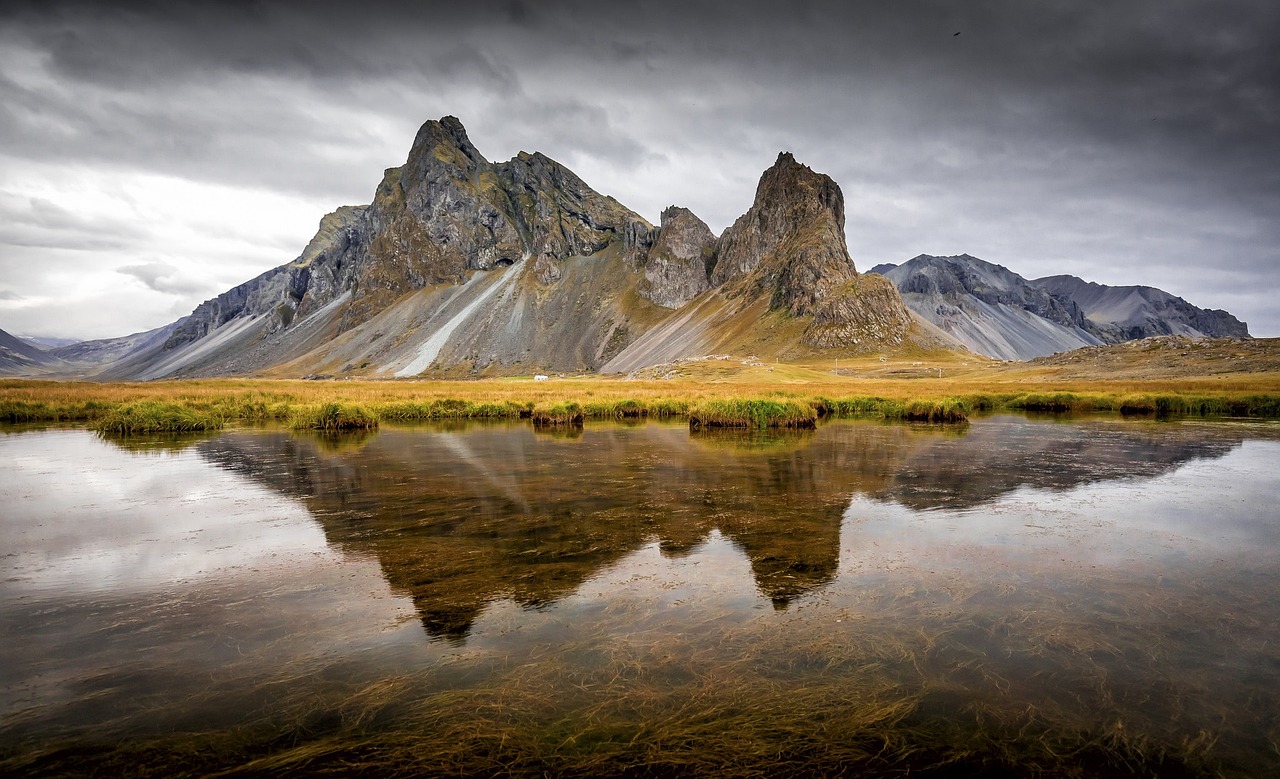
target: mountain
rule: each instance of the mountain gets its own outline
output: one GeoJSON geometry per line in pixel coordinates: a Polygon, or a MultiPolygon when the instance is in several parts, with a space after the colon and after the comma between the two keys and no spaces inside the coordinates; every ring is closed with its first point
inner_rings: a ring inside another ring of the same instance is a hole
{"type": "Polygon", "coordinates": [[[39,375],[47,372],[57,366],[58,360],[48,352],[3,330],[0,330],[0,375],[39,375]]]}
{"type": "Polygon", "coordinates": [[[20,335],[15,335],[21,340],[42,350],[47,351],[54,349],[71,345],[79,342],[79,339],[70,338],[44,337],[20,335]]]}
{"type": "Polygon", "coordinates": [[[1063,275],[1030,281],[1004,267],[964,254],[944,257],[920,255],[900,265],[884,264],[876,268],[897,287],[908,307],[975,352],[999,359],[1022,360],[1074,349],[1169,333],[1216,337],[1248,334],[1245,325],[1223,311],[1204,311],[1162,291],[1148,287],[1112,288],[1063,275]]]}
{"type": "Polygon", "coordinates": [[[946,338],[913,317],[889,282],[857,274],[844,242],[844,198],[833,180],[798,163],[787,152],[762,176],[753,207],[719,238],[693,213],[675,205],[665,210],[657,227],[542,154],[522,152],[507,162],[491,163],[473,146],[456,117],[424,122],[403,166],[386,170],[370,205],[342,207],[322,219],[316,235],[297,258],[205,302],[181,320],[148,333],[65,347],[70,373],[104,379],[145,379],[250,374],[276,376],[327,374],[379,377],[502,375],[632,369],[715,346],[775,357],[832,349],[855,351],[911,345],[946,346],[946,338]]]}
{"type": "Polygon", "coordinates": [[[892,285],[881,277],[858,274],[846,246],[844,200],[839,186],[829,177],[797,162],[790,153],[783,152],[761,177],[752,207],[719,237],[709,251],[705,235],[699,234],[701,256],[709,258],[709,291],[693,299],[600,367],[602,372],[628,372],[690,356],[727,352],[794,360],[836,347],[847,353],[912,345],[929,349],[956,345],[913,317],[892,285]]]}
{"type": "Polygon", "coordinates": [[[1092,330],[1108,344],[1164,335],[1185,335],[1195,337],[1250,337],[1246,324],[1225,311],[1217,309],[1201,309],[1176,296],[1159,289],[1147,286],[1109,286],[1091,282],[1069,275],[1059,275],[1032,280],[1031,284],[1047,291],[1059,299],[1074,302],[1093,326],[1092,330]]]}

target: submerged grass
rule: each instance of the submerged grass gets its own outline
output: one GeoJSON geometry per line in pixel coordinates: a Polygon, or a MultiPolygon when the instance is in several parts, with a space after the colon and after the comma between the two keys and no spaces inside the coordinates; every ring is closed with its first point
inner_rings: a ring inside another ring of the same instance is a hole
{"type": "MultiPolygon", "coordinates": [[[[1188,623],[1241,628],[1251,617],[1211,611],[1219,601],[1184,585],[1153,595],[1142,576],[1067,583],[1064,593],[1041,585],[1026,593],[945,573],[911,581],[867,582],[850,601],[809,603],[810,618],[733,620],[734,610],[713,601],[694,613],[702,620],[692,629],[682,620],[636,620],[672,611],[660,600],[620,599],[594,617],[563,625],[553,643],[506,641],[484,651],[452,651],[427,666],[376,676],[357,664],[334,658],[308,658],[274,665],[251,685],[213,685],[194,701],[158,697],[124,703],[87,729],[34,746],[15,738],[0,754],[0,767],[16,775],[79,774],[87,754],[101,773],[135,774],[143,767],[174,775],[339,774],[461,776],[886,776],[1190,777],[1271,775],[1280,764],[1264,746],[1272,718],[1238,702],[1263,708],[1275,699],[1272,690],[1208,670],[1186,677],[1170,667],[1170,636],[1188,623]],[[137,726],[161,715],[192,717],[201,707],[244,713],[230,725],[148,730],[137,726]],[[1102,614],[1080,606],[1081,593],[1100,595],[1122,607],[1102,614]],[[1239,729],[1261,720],[1267,735],[1239,729]],[[1163,620],[1143,617],[1150,609],[1173,615],[1163,620]],[[1218,695],[1205,695],[1204,686],[1215,681],[1218,695]]],[[[1248,593],[1244,576],[1228,590],[1267,615],[1265,592],[1248,593]]],[[[1227,638],[1227,646],[1242,651],[1251,639],[1227,638]]],[[[1264,644],[1253,649],[1270,662],[1277,652],[1264,644]]]]}

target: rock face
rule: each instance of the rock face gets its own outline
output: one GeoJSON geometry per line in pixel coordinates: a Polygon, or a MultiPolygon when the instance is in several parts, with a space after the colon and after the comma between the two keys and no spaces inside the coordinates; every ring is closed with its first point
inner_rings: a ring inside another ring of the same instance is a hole
{"type": "Polygon", "coordinates": [[[1250,337],[1246,324],[1224,310],[1198,308],[1182,298],[1150,286],[1122,286],[1114,287],[1086,281],[1070,275],[1058,275],[1034,280],[1029,283],[1061,300],[1077,306],[1087,319],[1090,331],[1108,344],[1163,335],[1182,335],[1214,337],[1250,337]]]}
{"type": "Polygon", "coordinates": [[[771,309],[782,310],[794,317],[814,317],[803,340],[810,345],[825,348],[872,338],[891,345],[902,342],[910,325],[910,315],[897,293],[877,279],[860,277],[848,252],[844,235],[845,209],[843,194],[833,179],[797,162],[789,152],[783,152],[761,178],[752,207],[723,234],[715,246],[715,263],[710,282],[741,295],[769,294],[771,309]]]}
{"type": "Polygon", "coordinates": [[[736,286],[745,291],[771,293],[773,308],[784,308],[794,316],[814,314],[819,300],[857,274],[844,239],[844,199],[839,187],[831,178],[796,162],[791,153],[783,152],[760,179],[752,207],[721,236],[715,248],[716,259],[711,281],[715,286],[736,286]]]}
{"type": "Polygon", "coordinates": [[[671,205],[662,213],[660,227],[647,254],[643,281],[639,290],[641,294],[659,306],[673,309],[678,308],[710,289],[709,269],[714,261],[716,237],[703,221],[687,209],[671,205]]]}
{"type": "Polygon", "coordinates": [[[900,265],[876,266],[896,285],[908,307],[978,353],[1001,359],[1022,360],[1083,347],[1166,334],[1221,336],[1247,336],[1246,326],[1224,311],[1205,311],[1160,290],[1148,287],[1107,287],[1063,275],[1030,281],[1004,267],[965,254],[946,257],[920,255],[900,265]]]}

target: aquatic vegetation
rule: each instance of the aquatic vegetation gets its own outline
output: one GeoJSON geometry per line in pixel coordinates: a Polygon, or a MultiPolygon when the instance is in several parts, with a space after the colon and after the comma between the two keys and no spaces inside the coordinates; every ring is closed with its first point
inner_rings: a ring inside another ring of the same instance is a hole
{"type": "Polygon", "coordinates": [[[834,399],[821,397],[812,403],[819,416],[840,418],[874,418],[941,423],[962,423],[968,420],[968,406],[964,400],[954,398],[901,400],[870,396],[834,399]]]}
{"type": "Polygon", "coordinates": [[[810,408],[817,418],[869,418],[961,423],[970,416],[1007,410],[1040,413],[1119,413],[1131,416],[1280,417],[1280,394],[1264,382],[1238,385],[1198,382],[1151,384],[1087,382],[1076,385],[1037,386],[1021,380],[1014,385],[980,381],[856,380],[784,366],[761,380],[731,381],[723,378],[640,381],[606,377],[585,377],[542,382],[511,380],[400,382],[372,381],[337,382],[224,379],[122,384],[66,383],[0,379],[0,422],[95,421],[122,405],[148,400],[187,407],[197,414],[231,423],[287,422],[313,414],[316,408],[335,403],[388,423],[454,419],[510,419],[531,417],[534,410],[577,404],[584,420],[690,418],[694,413],[738,425],[773,424],[772,412],[734,406],[752,398],[761,403],[798,404],[792,424],[806,425],[810,408]],[[788,377],[780,387],[773,375],[788,377]]]}
{"type": "Polygon", "coordinates": [[[968,421],[968,416],[962,401],[951,398],[946,398],[937,400],[921,401],[912,401],[906,404],[903,410],[903,418],[912,421],[919,421],[937,423],[960,423],[968,421]]]}
{"type": "Polygon", "coordinates": [[[694,406],[689,412],[690,428],[708,427],[723,428],[816,428],[818,414],[811,406],[790,400],[784,401],[730,398],[730,399],[705,401],[694,406]]]}
{"type": "Polygon", "coordinates": [[[480,419],[521,418],[530,416],[532,404],[512,401],[494,402],[475,402],[453,398],[445,398],[425,401],[414,401],[410,400],[377,404],[373,408],[381,420],[400,422],[451,419],[480,419]]]}
{"type": "Polygon", "coordinates": [[[94,425],[94,429],[103,434],[126,435],[143,433],[204,431],[222,429],[226,420],[222,417],[209,412],[202,412],[181,404],[159,401],[138,401],[114,408],[99,419],[94,425]]]}
{"type": "Polygon", "coordinates": [[[378,419],[376,415],[359,405],[337,403],[327,403],[317,407],[306,407],[295,410],[289,421],[290,427],[297,430],[347,430],[370,429],[378,427],[378,419]]]}
{"type": "Polygon", "coordinates": [[[0,399],[0,422],[15,423],[61,421],[83,421],[99,419],[113,409],[113,404],[94,399],[63,402],[40,400],[0,399]]]}
{"type": "Polygon", "coordinates": [[[530,417],[534,427],[579,426],[583,425],[584,415],[582,406],[575,402],[553,404],[548,407],[535,407],[532,411],[530,417]]]}

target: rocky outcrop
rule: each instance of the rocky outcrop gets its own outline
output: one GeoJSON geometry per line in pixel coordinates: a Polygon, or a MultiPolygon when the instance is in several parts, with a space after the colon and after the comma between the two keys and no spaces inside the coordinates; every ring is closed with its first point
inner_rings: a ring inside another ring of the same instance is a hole
{"type": "Polygon", "coordinates": [[[1246,324],[1224,310],[1199,308],[1181,298],[1159,289],[1147,286],[1110,286],[1087,281],[1070,275],[1059,275],[1034,280],[1029,283],[1053,296],[1057,299],[1082,311],[1089,330],[1107,344],[1165,335],[1182,335],[1214,337],[1250,337],[1246,324]]]}
{"type": "Polygon", "coordinates": [[[647,253],[644,269],[644,279],[639,288],[640,294],[660,306],[673,309],[678,308],[710,289],[709,270],[713,262],[716,237],[703,221],[687,209],[672,205],[662,212],[660,226],[647,253]]]}
{"type": "Polygon", "coordinates": [[[711,284],[725,287],[732,294],[769,295],[771,310],[782,310],[795,317],[815,317],[804,337],[804,343],[822,348],[854,345],[874,333],[891,344],[901,342],[910,326],[910,315],[896,292],[876,281],[862,282],[849,255],[844,235],[845,207],[842,192],[833,179],[797,162],[791,153],[783,152],[761,178],[752,207],[718,239],[711,284]]]}
{"type": "Polygon", "coordinates": [[[794,316],[813,315],[819,301],[857,274],[847,249],[844,234],[844,200],[840,188],[831,178],[797,162],[789,152],[783,152],[760,179],[752,207],[721,236],[716,246],[716,259],[711,278],[712,285],[733,287],[752,292],[769,292],[772,296],[771,307],[785,309],[794,316]]]}
{"type": "Polygon", "coordinates": [[[878,275],[862,274],[836,289],[821,302],[804,337],[805,343],[821,348],[843,348],[856,350],[863,345],[878,347],[896,346],[902,343],[911,326],[911,317],[908,309],[892,283],[878,275]]]}
{"type": "Polygon", "coordinates": [[[178,322],[168,335],[163,349],[171,350],[201,339],[238,316],[266,317],[265,328],[269,333],[288,327],[299,313],[303,315],[332,301],[350,281],[350,275],[343,275],[343,260],[360,246],[366,235],[366,207],[346,206],[326,215],[321,221],[318,231],[298,258],[290,263],[267,272],[201,304],[188,316],[178,322]]]}

